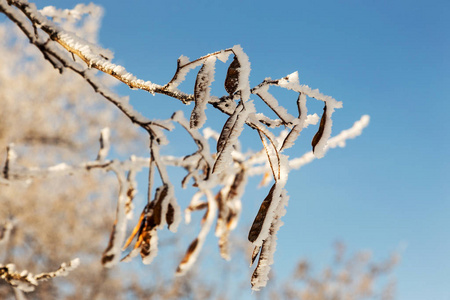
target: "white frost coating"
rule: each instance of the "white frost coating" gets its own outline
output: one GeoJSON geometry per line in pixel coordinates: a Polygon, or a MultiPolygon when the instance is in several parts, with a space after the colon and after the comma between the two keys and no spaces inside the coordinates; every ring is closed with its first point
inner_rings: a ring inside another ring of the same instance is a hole
{"type": "Polygon", "coordinates": [[[46,19],[45,20],[53,27],[57,28],[58,32],[57,36],[61,43],[78,52],[87,60],[89,67],[95,66],[101,68],[105,72],[113,74],[119,77],[128,84],[135,85],[140,85],[151,92],[160,87],[159,85],[154,84],[149,81],[144,82],[143,80],[139,80],[122,66],[111,63],[108,59],[113,56],[111,51],[103,49],[69,32],[64,31],[46,19]]]}
{"type": "MultiPolygon", "coordinates": [[[[264,126],[261,126],[257,128],[264,133],[264,135],[271,139],[274,143],[276,148],[278,149],[278,141],[274,134],[264,126]]],[[[258,114],[251,114],[248,116],[249,120],[256,124],[258,124],[259,123],[258,118],[258,114]]]]}
{"type": "Polygon", "coordinates": [[[78,258],[73,259],[70,263],[71,265],[71,270],[72,270],[76,268],[80,265],[80,259],[78,258]]]}
{"type": "Polygon", "coordinates": [[[151,263],[157,255],[158,253],[158,237],[156,228],[154,229],[152,229],[151,234],[150,244],[149,255],[145,256],[142,257],[142,262],[147,265],[151,263]]]}
{"type": "Polygon", "coordinates": [[[315,112],[313,115],[308,115],[306,119],[304,125],[303,123],[303,128],[307,128],[310,125],[316,125],[318,122],[320,118],[319,117],[315,112]]]}
{"type": "Polygon", "coordinates": [[[269,231],[272,223],[275,217],[276,218],[279,212],[279,205],[282,198],[282,192],[283,194],[285,183],[286,185],[289,170],[288,167],[288,156],[280,154],[280,165],[281,169],[280,173],[281,175],[280,179],[275,183],[275,187],[272,194],[272,200],[266,214],[260,233],[256,239],[253,243],[253,245],[258,246],[262,246],[263,241],[266,240],[269,235],[269,231]]]}
{"type": "Polygon", "coordinates": [[[167,185],[167,194],[163,201],[161,205],[161,222],[159,228],[162,228],[167,222],[166,218],[166,214],[168,210],[168,205],[171,204],[173,208],[174,215],[173,216],[173,223],[169,227],[169,231],[176,232],[179,224],[181,221],[181,213],[180,208],[176,200],[174,192],[174,188],[170,182],[169,176],[165,167],[161,159],[159,152],[159,146],[152,146],[152,154],[157,165],[163,183],[167,185]]]}
{"type": "Polygon", "coordinates": [[[307,114],[307,108],[306,104],[307,98],[306,100],[306,95],[302,94],[300,94],[298,101],[298,106],[301,113],[301,114],[299,117],[299,119],[298,124],[300,128],[305,128],[305,126],[304,124],[307,119],[308,115],[307,114]]]}
{"type": "Polygon", "coordinates": [[[221,50],[219,54],[216,56],[220,61],[224,63],[228,60],[229,56],[232,53],[228,51],[221,50]]]}
{"type": "Polygon", "coordinates": [[[211,228],[213,222],[215,218],[217,211],[217,204],[215,199],[210,190],[203,190],[203,191],[207,198],[208,206],[207,213],[205,221],[202,225],[200,232],[197,238],[197,244],[194,250],[191,254],[188,260],[179,264],[176,275],[181,276],[185,274],[192,266],[195,263],[204,243],[205,239],[211,228]]]}
{"type": "Polygon", "coordinates": [[[241,98],[243,102],[249,101],[250,95],[250,85],[249,78],[251,69],[249,59],[246,53],[245,53],[240,45],[235,45],[232,49],[238,60],[240,65],[239,69],[239,74],[238,85],[237,90],[240,90],[241,94],[241,98]]]}
{"type": "Polygon", "coordinates": [[[70,168],[70,166],[65,163],[61,163],[59,164],[58,164],[54,166],[48,168],[49,171],[52,172],[56,172],[60,171],[58,172],[64,171],[70,168]]]}
{"type": "Polygon", "coordinates": [[[259,288],[265,287],[269,278],[270,267],[274,262],[274,254],[276,249],[277,233],[280,227],[284,224],[281,220],[281,217],[285,215],[286,211],[285,207],[287,206],[289,197],[284,189],[281,195],[281,199],[277,207],[275,214],[276,215],[271,225],[270,231],[271,235],[265,240],[263,246],[262,244],[261,252],[257,267],[254,272],[252,278],[251,282],[252,286],[252,290],[257,291],[261,290],[259,288]]]}
{"type": "Polygon", "coordinates": [[[301,133],[302,129],[306,127],[308,125],[305,125],[307,117],[306,95],[302,94],[300,94],[297,102],[300,115],[296,122],[295,126],[293,127],[291,132],[288,135],[284,141],[282,146],[284,150],[285,149],[292,147],[295,141],[301,133]]]}
{"type": "Polygon", "coordinates": [[[298,78],[298,72],[294,72],[285,78],[279,80],[278,85],[285,88],[304,94],[309,97],[317,99],[325,102],[327,107],[327,116],[323,133],[321,138],[315,147],[314,155],[318,158],[322,158],[324,155],[324,149],[331,134],[332,122],[331,118],[333,113],[334,113],[335,109],[342,108],[342,102],[336,101],[333,97],[321,94],[318,89],[313,90],[306,85],[300,85],[298,78]]]}
{"type": "Polygon", "coordinates": [[[56,272],[55,270],[54,275],[55,277],[60,276],[67,276],[69,272],[77,268],[80,264],[80,259],[78,258],[74,258],[69,264],[63,263],[62,263],[60,267],[56,272]]]}
{"type": "Polygon", "coordinates": [[[39,10],[44,16],[50,17],[56,21],[58,21],[58,19],[79,20],[81,19],[83,15],[88,14],[102,14],[102,8],[91,3],[87,5],[83,4],[78,4],[72,9],[57,9],[53,6],[47,6],[40,10],[39,10]]]}
{"type": "Polygon", "coordinates": [[[216,140],[217,141],[219,139],[220,135],[217,131],[214,130],[209,127],[205,128],[204,128],[202,132],[205,139],[208,140],[210,138],[212,138],[216,140]]]}
{"type": "Polygon", "coordinates": [[[320,139],[314,148],[313,154],[319,159],[324,157],[325,153],[324,149],[327,144],[328,140],[331,135],[332,122],[333,122],[331,117],[333,112],[334,112],[334,108],[330,108],[327,103],[326,109],[326,113],[324,110],[324,114],[326,114],[325,126],[324,127],[322,135],[320,139]]]}
{"type": "Polygon", "coordinates": [[[178,59],[181,66],[186,64],[190,62],[190,60],[187,56],[181,55],[178,59]]]}
{"type": "Polygon", "coordinates": [[[141,251],[141,247],[137,247],[139,248],[135,248],[130,251],[121,261],[124,262],[131,262],[133,258],[137,256],[140,252],[141,251]]]}
{"type": "Polygon", "coordinates": [[[2,270],[2,278],[12,286],[20,290],[25,292],[29,292],[34,291],[35,287],[38,286],[38,280],[46,280],[50,278],[69,275],[67,274],[79,266],[80,260],[77,258],[67,264],[63,262],[57,271],[51,272],[34,275],[26,270],[20,272],[16,272],[14,264],[8,264],[4,266],[0,263],[0,267],[2,270]]]}
{"type": "MultiPolygon", "coordinates": [[[[268,90],[270,86],[267,84],[265,84],[253,91],[253,93],[259,95],[262,100],[284,121],[288,123],[293,123],[295,119],[296,118],[289,113],[288,113],[287,109],[279,105],[278,101],[276,99],[273,95],[268,92],[268,90]]],[[[305,96],[305,100],[306,102],[306,98],[305,96]]]]}
{"type": "Polygon", "coordinates": [[[199,66],[203,63],[204,63],[204,60],[200,60],[196,62],[190,62],[188,57],[181,55],[179,58],[179,67],[177,70],[176,76],[175,80],[170,83],[169,87],[171,90],[175,90],[185,79],[186,76],[190,70],[195,68],[199,66]]]}
{"type": "Polygon", "coordinates": [[[192,112],[191,117],[191,128],[193,123],[193,118],[197,124],[193,128],[199,128],[203,126],[207,119],[205,112],[208,102],[210,98],[211,84],[214,80],[215,68],[216,57],[212,56],[212,57],[207,58],[197,77],[196,83],[196,88],[201,89],[201,91],[194,91],[195,95],[195,106],[192,112]]]}
{"type": "MultiPolygon", "coordinates": [[[[346,140],[355,138],[362,134],[363,129],[369,125],[370,119],[370,115],[363,115],[360,120],[356,121],[352,127],[348,129],[343,131],[334,137],[329,139],[328,143],[324,150],[324,154],[331,148],[341,147],[342,148],[346,146],[346,140]]],[[[293,159],[289,161],[289,167],[292,169],[298,169],[307,164],[311,162],[316,158],[312,152],[312,151],[306,153],[302,156],[298,158],[293,159]]]]}
{"type": "Polygon", "coordinates": [[[342,101],[336,101],[333,97],[325,95],[320,93],[318,89],[312,90],[309,86],[305,85],[299,85],[298,73],[297,71],[291,74],[290,74],[284,78],[279,80],[278,85],[281,87],[301,93],[311,98],[314,98],[318,100],[326,102],[330,107],[337,108],[342,108],[342,101]]]}
{"type": "Polygon", "coordinates": [[[185,210],[185,223],[188,224],[191,222],[191,212],[193,207],[195,207],[203,202],[203,201],[200,200],[203,194],[201,191],[197,191],[193,196],[189,205],[185,210]]]}
{"type": "Polygon", "coordinates": [[[326,151],[330,148],[335,148],[338,146],[342,148],[346,146],[346,140],[349,139],[353,139],[358,136],[362,134],[363,129],[367,127],[369,124],[370,120],[370,116],[368,115],[364,115],[359,119],[361,120],[356,121],[353,126],[349,129],[341,131],[341,133],[334,137],[330,139],[329,139],[326,151]]]}

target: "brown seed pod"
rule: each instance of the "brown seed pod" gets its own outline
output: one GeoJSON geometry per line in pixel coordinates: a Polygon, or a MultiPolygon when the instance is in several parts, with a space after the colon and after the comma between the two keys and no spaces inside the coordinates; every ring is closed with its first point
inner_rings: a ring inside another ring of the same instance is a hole
{"type": "Polygon", "coordinates": [[[230,96],[234,94],[236,91],[238,86],[239,80],[239,72],[240,64],[236,56],[234,58],[228,69],[227,74],[225,81],[225,89],[230,95],[230,96]]]}
{"type": "Polygon", "coordinates": [[[216,147],[217,153],[220,153],[224,148],[229,138],[232,133],[234,127],[239,113],[242,111],[243,107],[240,103],[236,108],[233,114],[228,118],[223,127],[218,140],[216,147]]]}
{"type": "Polygon", "coordinates": [[[157,188],[154,201],[155,203],[153,207],[153,219],[156,226],[160,225],[162,220],[162,205],[167,195],[168,191],[168,187],[167,185],[163,185],[163,186],[157,188]]]}
{"type": "Polygon", "coordinates": [[[257,239],[261,232],[267,213],[271,203],[273,199],[273,193],[275,189],[276,183],[275,183],[270,190],[269,193],[264,200],[261,205],[257,215],[255,219],[249,232],[248,239],[252,243],[257,239]]]}
{"type": "Polygon", "coordinates": [[[206,120],[205,111],[209,98],[209,87],[214,79],[214,69],[210,67],[214,65],[214,61],[207,60],[203,66],[202,66],[197,75],[194,90],[194,98],[195,106],[191,114],[190,121],[190,128],[198,128],[202,126],[206,120]]]}
{"type": "Polygon", "coordinates": [[[198,245],[198,238],[196,238],[190,245],[181,262],[177,269],[177,274],[182,274],[184,265],[186,265],[193,257],[192,255],[196,249],[198,245]]]}
{"type": "Polygon", "coordinates": [[[324,109],[324,112],[321,119],[319,128],[313,139],[311,144],[313,148],[313,153],[314,151],[316,146],[322,137],[326,123],[327,116],[326,113],[327,109],[326,102],[323,111],[324,109]]]}
{"type": "Polygon", "coordinates": [[[174,215],[175,211],[172,204],[169,203],[168,205],[168,209],[166,215],[166,221],[168,225],[169,228],[172,223],[173,223],[174,219],[174,215]]]}

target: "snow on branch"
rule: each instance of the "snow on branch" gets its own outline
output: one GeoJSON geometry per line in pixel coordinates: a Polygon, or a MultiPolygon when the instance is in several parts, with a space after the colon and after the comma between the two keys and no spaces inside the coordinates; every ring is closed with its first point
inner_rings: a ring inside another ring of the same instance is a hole
{"type": "Polygon", "coordinates": [[[0,278],[10,285],[19,289],[25,292],[32,292],[38,285],[38,281],[47,280],[51,278],[63,276],[67,276],[69,272],[77,268],[81,261],[77,258],[67,263],[62,263],[60,267],[56,271],[34,275],[26,270],[21,271],[17,271],[14,264],[9,264],[5,265],[0,264],[0,278]]]}
{"type": "MultiPolygon", "coordinates": [[[[363,129],[369,125],[370,119],[369,115],[363,115],[360,120],[356,121],[352,127],[343,131],[337,135],[329,139],[327,145],[324,150],[324,154],[330,149],[338,147],[342,148],[346,146],[346,141],[349,139],[353,139],[362,134],[363,129]]],[[[299,169],[303,166],[311,162],[316,158],[312,151],[306,153],[302,156],[297,158],[291,159],[289,162],[289,167],[292,169],[299,169]]]]}

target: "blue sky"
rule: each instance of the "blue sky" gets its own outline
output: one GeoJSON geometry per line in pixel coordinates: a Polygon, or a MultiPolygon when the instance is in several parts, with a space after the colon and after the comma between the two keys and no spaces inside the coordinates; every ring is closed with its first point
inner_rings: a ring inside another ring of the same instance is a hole
{"type": "MultiPolygon", "coordinates": [[[[280,229],[275,267],[277,274],[288,273],[298,258],[308,258],[319,265],[331,258],[331,244],[338,239],[345,241],[350,251],[370,249],[376,258],[384,258],[394,251],[402,248],[402,261],[394,273],[398,281],[397,299],[450,299],[450,214],[449,161],[450,141],[448,120],[450,75],[450,1],[387,1],[383,0],[327,1],[225,1],[203,0],[199,1],[132,1],[95,1],[106,9],[100,36],[100,44],[115,51],[115,62],[121,64],[140,78],[162,84],[168,81],[173,74],[177,58],[182,54],[193,59],[208,53],[240,44],[248,55],[252,64],[251,85],[256,85],[266,77],[279,78],[298,70],[301,82],[343,102],[344,108],[335,112],[333,134],[349,127],[364,114],[371,115],[371,123],[362,136],[349,142],[346,148],[330,151],[324,158],[291,173],[287,188],[291,197],[284,226],[280,229]]],[[[164,96],[153,96],[122,87],[117,90],[124,95],[130,95],[132,103],[151,118],[181,108],[181,104],[164,96]]],[[[267,191],[254,189],[256,179],[247,186],[245,204],[251,210],[255,210],[267,191]]],[[[309,146],[308,134],[290,154],[303,153],[309,146]]],[[[244,215],[243,224],[249,224],[256,211],[244,215]]],[[[288,99],[279,99],[281,103],[295,103],[296,95],[288,99]]],[[[73,6],[77,1],[63,1],[61,5],[73,6]]],[[[48,5],[51,1],[38,1],[38,6],[48,5]]]]}

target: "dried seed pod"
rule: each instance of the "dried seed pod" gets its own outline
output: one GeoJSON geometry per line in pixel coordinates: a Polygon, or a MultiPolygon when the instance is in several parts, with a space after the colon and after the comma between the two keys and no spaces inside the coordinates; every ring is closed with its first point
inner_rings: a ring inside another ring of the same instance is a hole
{"type": "Polygon", "coordinates": [[[237,120],[237,118],[240,112],[242,112],[243,108],[242,101],[236,108],[233,114],[228,118],[223,127],[218,140],[216,149],[219,154],[224,148],[229,138],[232,134],[233,133],[233,129],[237,120]]]}
{"type": "Polygon", "coordinates": [[[240,190],[243,183],[244,185],[246,181],[245,175],[246,177],[245,170],[242,166],[239,172],[238,172],[234,178],[233,182],[228,193],[227,197],[227,201],[234,199],[239,194],[239,190],[240,190]]]}
{"type": "Polygon", "coordinates": [[[137,224],[132,231],[132,232],[122,248],[122,250],[124,250],[129,246],[136,235],[138,235],[139,237],[141,230],[142,232],[144,217],[145,219],[145,212],[146,210],[144,209],[141,214],[139,220],[137,224]]]}
{"type": "Polygon", "coordinates": [[[194,99],[195,105],[190,117],[190,128],[198,128],[202,126],[206,121],[206,117],[205,110],[210,97],[210,86],[212,81],[214,81],[214,73],[215,57],[209,57],[205,62],[199,71],[197,75],[194,90],[194,99]]]}
{"type": "Polygon", "coordinates": [[[230,95],[230,96],[236,92],[238,86],[239,80],[239,69],[241,66],[236,56],[235,56],[233,60],[228,69],[227,74],[225,81],[225,89],[230,95]]]}
{"type": "Polygon", "coordinates": [[[173,223],[174,219],[174,215],[175,211],[173,205],[169,203],[168,205],[168,209],[166,215],[166,221],[169,227],[173,223]]]}
{"type": "Polygon", "coordinates": [[[275,189],[276,184],[274,184],[266,197],[262,203],[258,212],[257,216],[256,216],[248,235],[248,240],[253,243],[258,237],[260,234],[267,214],[268,210],[273,199],[273,193],[275,189]]]}
{"type": "Polygon", "coordinates": [[[326,123],[327,116],[326,112],[327,110],[326,102],[323,111],[324,109],[324,112],[321,119],[319,128],[313,139],[311,144],[313,148],[313,153],[314,151],[316,146],[319,142],[323,135],[324,130],[326,123]]]}
{"type": "Polygon", "coordinates": [[[190,245],[186,253],[177,269],[177,274],[183,274],[185,265],[187,265],[190,261],[190,260],[194,259],[193,254],[196,249],[198,245],[198,238],[196,238],[190,245]]]}
{"type": "Polygon", "coordinates": [[[158,238],[156,230],[156,228],[151,228],[151,226],[146,226],[143,231],[142,236],[142,241],[140,245],[140,252],[142,260],[144,264],[150,264],[156,255],[157,253],[157,246],[158,238]]]}
{"type": "Polygon", "coordinates": [[[162,205],[167,195],[168,191],[168,187],[167,185],[163,185],[163,186],[157,188],[156,190],[154,203],[153,210],[153,214],[152,214],[154,222],[156,226],[160,225],[162,220],[162,205]]]}
{"type": "Polygon", "coordinates": [[[217,143],[217,148],[216,146],[217,153],[220,153],[223,149],[231,133],[233,127],[235,123],[237,116],[237,114],[233,114],[228,118],[223,127],[217,143]]]}

